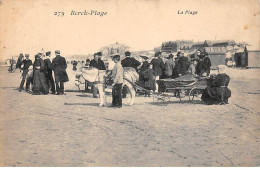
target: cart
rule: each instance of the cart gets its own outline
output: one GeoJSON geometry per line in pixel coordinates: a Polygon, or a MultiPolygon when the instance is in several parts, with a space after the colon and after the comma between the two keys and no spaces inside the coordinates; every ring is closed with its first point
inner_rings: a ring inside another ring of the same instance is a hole
{"type": "Polygon", "coordinates": [[[158,102],[160,100],[164,102],[168,99],[170,102],[171,97],[174,97],[179,98],[180,101],[182,101],[186,100],[192,102],[195,100],[200,100],[200,97],[203,91],[207,86],[207,78],[205,77],[199,77],[192,80],[187,80],[182,81],[174,79],[161,79],[156,81],[156,82],[158,85],[159,89],[159,93],[154,93],[153,97],[153,101],[155,101],[156,98],[158,102]]]}

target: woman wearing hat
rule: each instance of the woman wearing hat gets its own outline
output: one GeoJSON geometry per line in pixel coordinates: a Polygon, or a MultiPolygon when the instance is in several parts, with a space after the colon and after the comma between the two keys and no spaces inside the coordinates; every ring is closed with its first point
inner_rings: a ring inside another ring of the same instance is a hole
{"type": "Polygon", "coordinates": [[[48,94],[49,90],[46,80],[45,73],[45,65],[43,59],[42,60],[43,55],[44,54],[40,53],[35,56],[34,66],[33,64],[34,73],[33,82],[34,82],[33,89],[34,94],[38,95],[41,94],[48,94]]]}

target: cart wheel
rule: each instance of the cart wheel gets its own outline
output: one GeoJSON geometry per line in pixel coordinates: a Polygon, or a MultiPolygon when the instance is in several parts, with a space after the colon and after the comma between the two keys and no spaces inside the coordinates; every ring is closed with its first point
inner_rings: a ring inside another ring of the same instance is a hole
{"type": "Polygon", "coordinates": [[[182,103],[183,100],[186,100],[186,96],[187,90],[184,89],[180,90],[180,89],[176,91],[176,97],[179,98],[179,99],[182,103]]]}
{"type": "Polygon", "coordinates": [[[199,90],[195,87],[191,89],[189,93],[189,101],[193,101],[196,96],[196,99],[199,95],[199,90]]]}

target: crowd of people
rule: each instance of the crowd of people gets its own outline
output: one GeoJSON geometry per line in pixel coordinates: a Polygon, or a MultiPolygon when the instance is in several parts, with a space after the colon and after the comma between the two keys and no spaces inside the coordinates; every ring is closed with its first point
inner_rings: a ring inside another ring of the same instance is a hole
{"type": "Polygon", "coordinates": [[[67,66],[66,60],[64,57],[60,56],[60,51],[56,49],[55,54],[55,58],[51,61],[50,62],[51,52],[49,51],[45,53],[39,53],[35,55],[34,62],[31,61],[29,54],[25,54],[25,56],[21,53],[19,56],[16,66],[16,68],[19,68],[22,73],[22,79],[20,84],[19,91],[20,92],[24,90],[24,84],[26,80],[26,82],[25,91],[28,92],[32,93],[36,95],[42,95],[40,94],[46,95],[50,92],[53,94],[60,95],[64,95],[64,82],[70,81],[69,80],[66,70],[67,66]],[[53,77],[53,70],[54,72],[54,80],[53,77]],[[55,83],[54,81],[55,78],[55,83]]]}
{"type": "MultiPolygon", "coordinates": [[[[109,63],[108,67],[106,67],[104,62],[101,58],[103,53],[99,52],[95,53],[92,60],[87,59],[83,68],[93,67],[99,70],[110,70],[112,74],[113,84],[113,88],[112,92],[113,100],[112,106],[118,107],[122,107],[122,98],[126,98],[127,91],[126,87],[122,87],[123,81],[123,67],[133,67],[139,75],[139,84],[149,91],[160,92],[156,80],[163,79],[170,79],[181,80],[186,78],[187,76],[198,77],[204,76],[210,78],[210,72],[211,62],[207,54],[207,53],[199,51],[189,57],[185,56],[183,51],[179,51],[175,56],[172,54],[168,54],[166,62],[161,52],[156,52],[151,60],[146,56],[140,56],[144,60],[141,62],[131,56],[131,52],[127,51],[126,50],[124,59],[120,60],[120,55],[111,56],[113,63],[109,63]]],[[[24,90],[24,84],[26,80],[26,86],[25,90],[28,92],[32,92],[37,95],[50,93],[58,95],[64,95],[64,82],[70,81],[66,72],[67,64],[66,59],[60,55],[60,51],[56,49],[55,53],[56,57],[50,62],[51,53],[50,51],[45,53],[38,53],[35,57],[34,63],[30,60],[29,54],[25,54],[25,60],[23,54],[20,54],[16,66],[18,68],[22,71],[22,80],[20,84],[19,91],[24,90]],[[53,70],[54,72],[54,80],[52,74],[53,70]]],[[[98,98],[98,90],[93,83],[86,83],[86,90],[89,86],[94,98],[98,98]]],[[[217,78],[218,82],[224,81],[224,84],[220,87],[227,87],[229,80],[229,75],[222,75],[217,78]]],[[[202,99],[205,101],[210,98],[210,92],[213,93],[212,89],[207,89],[208,94],[204,93],[202,99]]],[[[225,91],[226,96],[224,100],[227,104],[227,99],[231,96],[231,92],[225,91]]],[[[77,70],[77,63],[73,61],[73,70],[77,70]]],[[[217,84],[214,76],[213,86],[217,84]]],[[[149,92],[146,91],[145,96],[150,96],[149,92]]]]}
{"type": "Polygon", "coordinates": [[[210,72],[211,62],[207,54],[200,51],[198,51],[196,56],[194,55],[190,57],[184,56],[184,52],[179,51],[176,56],[170,53],[165,62],[161,53],[162,52],[156,52],[154,56],[150,62],[147,60],[150,59],[146,56],[140,56],[143,58],[143,62],[141,63],[132,57],[130,57],[130,52],[125,53],[126,58],[121,61],[123,67],[132,67],[136,69],[139,74],[140,82],[142,86],[149,90],[160,92],[160,90],[155,82],[156,80],[163,79],[175,79],[184,76],[188,74],[195,77],[202,76],[209,76],[210,72]]]}

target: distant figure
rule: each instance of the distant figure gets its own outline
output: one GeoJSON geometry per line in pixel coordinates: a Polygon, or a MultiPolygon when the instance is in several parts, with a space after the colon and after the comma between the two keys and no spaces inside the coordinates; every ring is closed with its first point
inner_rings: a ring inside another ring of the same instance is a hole
{"type": "MultiPolygon", "coordinates": [[[[22,80],[20,84],[19,91],[20,93],[24,88],[24,84],[27,77],[29,67],[32,65],[32,62],[29,58],[29,54],[25,54],[25,58],[22,62],[21,60],[20,66],[20,68],[23,72],[22,73],[22,80]],[[22,68],[21,66],[22,64],[23,66],[22,68]]],[[[27,87],[26,90],[27,91],[28,91],[27,87]]]]}
{"type": "Polygon", "coordinates": [[[52,65],[50,60],[51,54],[50,50],[49,52],[46,52],[46,58],[44,59],[45,67],[45,75],[49,90],[50,88],[53,95],[54,93],[55,95],[55,85],[54,80],[52,74],[52,68],[53,70],[52,65]]]}
{"type": "Polygon", "coordinates": [[[56,95],[64,95],[64,82],[68,82],[69,80],[68,76],[66,71],[67,65],[66,61],[64,57],[60,56],[60,52],[61,51],[57,50],[55,52],[56,57],[52,60],[52,64],[54,72],[56,88],[56,95]]]}
{"type": "Polygon", "coordinates": [[[47,84],[45,74],[45,66],[44,62],[42,58],[43,57],[43,53],[40,53],[35,56],[34,66],[33,64],[34,69],[33,84],[33,91],[35,95],[45,94],[43,95],[45,95],[49,93],[48,85],[47,84]]]}
{"type": "Polygon", "coordinates": [[[172,78],[173,72],[173,70],[175,66],[175,62],[173,60],[173,54],[170,54],[167,58],[166,62],[165,63],[164,78],[172,78]]]}
{"type": "Polygon", "coordinates": [[[73,63],[73,70],[76,71],[77,70],[77,66],[78,62],[74,60],[73,63]]]}
{"type": "Polygon", "coordinates": [[[113,82],[112,87],[112,103],[111,107],[118,107],[118,108],[122,107],[122,93],[121,95],[122,90],[123,78],[123,73],[124,71],[120,61],[120,57],[119,55],[115,55],[113,58],[113,60],[115,63],[114,67],[112,71],[112,76],[113,82]]]}
{"type": "Polygon", "coordinates": [[[207,86],[203,93],[201,98],[203,102],[204,102],[209,105],[214,104],[228,104],[228,100],[231,96],[231,92],[228,88],[228,83],[229,85],[230,78],[225,72],[226,66],[222,65],[219,65],[218,68],[218,73],[215,77],[214,75],[210,76],[210,77],[207,83],[207,86]]]}

